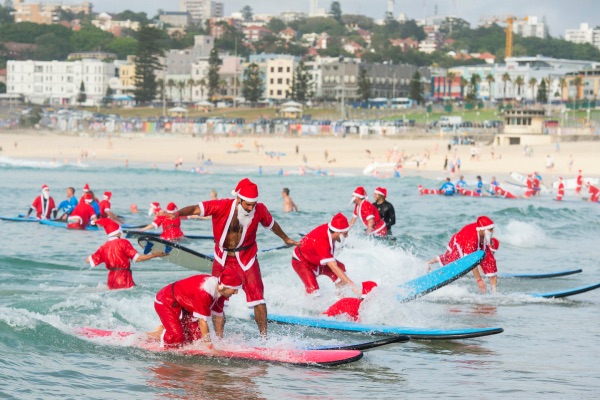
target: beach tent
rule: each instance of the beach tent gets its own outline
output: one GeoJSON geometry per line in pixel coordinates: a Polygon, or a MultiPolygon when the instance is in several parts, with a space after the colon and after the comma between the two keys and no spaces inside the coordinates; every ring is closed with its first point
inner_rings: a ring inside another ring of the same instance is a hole
{"type": "Polygon", "coordinates": [[[280,106],[283,108],[292,107],[301,108],[302,106],[302,104],[294,101],[289,101],[284,103],[280,106]]]}
{"type": "Polygon", "coordinates": [[[187,113],[188,113],[188,110],[186,108],[180,107],[175,107],[168,109],[168,113],[173,116],[182,116],[187,113]]]}
{"type": "Polygon", "coordinates": [[[292,106],[288,106],[281,109],[280,112],[283,117],[286,118],[296,119],[301,117],[302,115],[302,109],[297,107],[292,106]]]}

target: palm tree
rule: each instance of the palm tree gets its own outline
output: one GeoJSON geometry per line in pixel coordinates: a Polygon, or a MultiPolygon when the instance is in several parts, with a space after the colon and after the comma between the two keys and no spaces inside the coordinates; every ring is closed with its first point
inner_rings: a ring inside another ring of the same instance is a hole
{"type": "Polygon", "coordinates": [[[158,89],[158,95],[161,100],[164,96],[165,87],[165,83],[163,79],[162,78],[158,78],[156,82],[158,89]]]}
{"type": "Polygon", "coordinates": [[[485,78],[486,83],[487,81],[489,92],[489,98],[490,104],[493,97],[492,85],[495,81],[495,79],[494,75],[490,74],[488,74],[485,78]]]}
{"type": "Polygon", "coordinates": [[[560,78],[559,78],[560,96],[561,101],[563,100],[564,96],[564,90],[567,86],[566,78],[562,77],[560,78]]]}
{"type": "Polygon", "coordinates": [[[548,97],[548,103],[550,103],[552,95],[552,93],[551,91],[554,80],[555,79],[551,76],[549,76],[545,79],[546,81],[548,97]]]}
{"type": "Polygon", "coordinates": [[[461,76],[459,85],[460,83],[461,92],[460,90],[461,98],[465,99],[464,98],[464,89],[469,83],[465,78],[461,76]]]}
{"type": "Polygon", "coordinates": [[[524,86],[525,82],[523,76],[518,76],[515,78],[515,82],[514,82],[517,87],[517,96],[520,97],[521,95],[521,88],[524,86]]]}
{"type": "Polygon", "coordinates": [[[187,86],[186,81],[182,80],[181,81],[177,81],[177,85],[176,83],[177,88],[179,91],[179,99],[180,103],[183,102],[183,92],[185,91],[186,87],[187,86]]]}
{"type": "Polygon", "coordinates": [[[190,96],[189,97],[189,101],[192,102],[193,100],[193,90],[196,84],[196,82],[191,76],[187,81],[186,83],[189,88],[190,92],[189,91],[190,96]]]}
{"type": "Polygon", "coordinates": [[[221,96],[222,97],[227,96],[227,89],[229,85],[228,84],[227,80],[223,79],[222,79],[220,80],[219,81],[219,92],[221,96]]]}
{"type": "Polygon", "coordinates": [[[536,87],[538,82],[536,78],[533,77],[529,79],[528,84],[532,91],[532,98],[534,101],[534,103],[536,99],[535,90],[536,87]]]}
{"type": "Polygon", "coordinates": [[[477,99],[478,95],[478,87],[482,80],[480,75],[476,73],[471,76],[470,83],[472,88],[473,98],[474,102],[477,99]]]}
{"type": "Polygon", "coordinates": [[[451,95],[452,87],[453,82],[456,76],[456,73],[450,71],[446,73],[446,78],[448,85],[447,84],[448,89],[447,94],[445,90],[444,93],[449,96],[451,95]]]}
{"type": "Polygon", "coordinates": [[[203,78],[197,81],[196,80],[196,85],[199,86],[200,90],[200,98],[203,99],[204,99],[204,91],[207,86],[207,83],[205,79],[203,78]]]}
{"type": "Polygon", "coordinates": [[[172,91],[176,86],[176,84],[174,80],[173,79],[169,79],[166,84],[167,87],[169,91],[169,98],[172,102],[172,91]]]}
{"type": "Polygon", "coordinates": [[[513,82],[512,81],[510,74],[506,72],[502,76],[502,80],[504,84],[503,101],[507,100],[506,99],[507,86],[509,82],[513,82]]]}
{"type": "Polygon", "coordinates": [[[581,89],[583,85],[583,80],[581,76],[577,76],[574,80],[574,84],[576,87],[576,97],[575,95],[576,100],[578,100],[582,98],[582,91],[581,89]]]}

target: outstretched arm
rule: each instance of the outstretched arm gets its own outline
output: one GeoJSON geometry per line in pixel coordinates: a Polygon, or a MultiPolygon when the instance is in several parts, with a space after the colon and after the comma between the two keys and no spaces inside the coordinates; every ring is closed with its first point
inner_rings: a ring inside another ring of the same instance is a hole
{"type": "Polygon", "coordinates": [[[328,263],[327,261],[327,266],[337,275],[344,284],[349,285],[354,293],[359,296],[361,295],[361,291],[338,265],[336,261],[329,261],[328,263]]]}
{"type": "Polygon", "coordinates": [[[300,243],[288,237],[284,232],[280,226],[275,220],[273,226],[271,229],[276,235],[282,239],[285,244],[290,245],[299,245],[300,243]]]}
{"type": "Polygon", "coordinates": [[[163,252],[158,252],[160,253],[151,253],[143,255],[139,255],[135,261],[136,263],[146,261],[154,258],[166,256],[167,254],[163,252]]]}
{"type": "Polygon", "coordinates": [[[200,207],[197,205],[193,205],[182,208],[178,211],[174,213],[170,213],[165,211],[161,211],[158,215],[159,216],[167,216],[171,218],[182,217],[184,217],[194,215],[200,215],[200,207]]]}

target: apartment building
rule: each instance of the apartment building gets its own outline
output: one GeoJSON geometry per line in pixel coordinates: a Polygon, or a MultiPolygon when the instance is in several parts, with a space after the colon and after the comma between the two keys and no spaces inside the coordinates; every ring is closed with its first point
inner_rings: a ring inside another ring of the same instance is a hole
{"type": "Polygon", "coordinates": [[[204,22],[209,19],[215,17],[224,17],[224,3],[208,0],[180,0],[180,11],[189,13],[194,22],[204,22]]]}
{"type": "Polygon", "coordinates": [[[588,23],[581,23],[579,29],[569,29],[565,30],[565,40],[580,44],[588,43],[600,49],[600,29],[594,29],[590,27],[588,23]]]}
{"type": "Polygon", "coordinates": [[[266,89],[265,97],[269,99],[278,100],[282,100],[288,98],[291,92],[291,87],[293,79],[296,62],[295,57],[291,56],[280,56],[282,57],[267,60],[266,65],[266,70],[265,83],[266,89]]]}
{"type": "Polygon", "coordinates": [[[89,15],[92,11],[92,3],[84,2],[77,4],[49,3],[47,2],[25,3],[25,0],[14,0],[13,4],[14,10],[14,23],[29,22],[40,24],[52,24],[58,22],[59,12],[61,10],[69,11],[75,14],[82,13],[89,15]]]}

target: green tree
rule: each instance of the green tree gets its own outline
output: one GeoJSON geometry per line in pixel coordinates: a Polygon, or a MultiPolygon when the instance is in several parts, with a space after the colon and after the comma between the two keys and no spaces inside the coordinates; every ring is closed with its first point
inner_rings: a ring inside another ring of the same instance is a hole
{"type": "Polygon", "coordinates": [[[481,81],[481,76],[476,73],[471,76],[469,83],[469,90],[467,94],[467,100],[471,101],[475,101],[478,97],[478,93],[479,85],[481,81]]]}
{"type": "Polygon", "coordinates": [[[134,55],[137,50],[138,43],[136,39],[131,37],[122,37],[115,38],[109,43],[106,46],[106,50],[112,52],[116,54],[118,59],[125,59],[129,55],[134,55]]]}
{"type": "Polygon", "coordinates": [[[86,92],[85,85],[83,81],[81,81],[81,82],[78,95],[77,98],[77,104],[78,102],[80,106],[84,103],[86,102],[87,98],[86,92]]]}
{"type": "Polygon", "coordinates": [[[252,63],[245,69],[244,74],[242,85],[242,94],[245,99],[250,102],[252,107],[254,107],[258,101],[262,97],[264,81],[263,80],[262,73],[259,67],[256,63],[252,63]]]}
{"type": "Polygon", "coordinates": [[[186,81],[182,80],[178,80],[180,81],[177,81],[176,86],[179,92],[179,99],[180,103],[183,102],[183,94],[187,86],[186,81]]]}
{"type": "Polygon", "coordinates": [[[452,89],[452,85],[457,74],[451,71],[448,71],[446,75],[447,84],[448,90],[446,95],[449,96],[451,96],[452,89]]]}
{"type": "Polygon", "coordinates": [[[69,41],[61,40],[55,33],[49,32],[36,38],[35,42],[36,46],[35,50],[33,52],[33,58],[42,61],[51,61],[55,60],[60,61],[65,60],[71,51],[71,46],[69,41]]]}
{"type": "Polygon", "coordinates": [[[303,102],[312,97],[311,88],[312,84],[310,75],[307,67],[304,62],[305,61],[300,61],[296,67],[294,73],[292,85],[291,90],[291,95],[292,99],[303,102]]]}
{"type": "Polygon", "coordinates": [[[531,90],[532,99],[535,99],[536,95],[536,91],[535,90],[538,82],[536,78],[533,77],[529,79],[528,84],[531,90]]]}
{"type": "Polygon", "coordinates": [[[357,82],[357,93],[360,100],[364,101],[368,101],[369,98],[371,98],[371,93],[372,85],[370,80],[367,75],[367,71],[364,67],[360,67],[357,82]]]}
{"type": "Polygon", "coordinates": [[[218,94],[219,88],[219,80],[220,82],[219,72],[221,64],[221,60],[219,57],[217,49],[213,48],[210,53],[208,62],[209,66],[208,75],[208,97],[210,101],[214,101],[215,94],[218,94]]]}
{"type": "Polygon", "coordinates": [[[146,13],[144,12],[135,12],[128,9],[121,12],[113,15],[113,20],[124,21],[129,20],[138,22],[141,24],[147,25],[151,22],[146,13]]]}
{"type": "Polygon", "coordinates": [[[463,77],[461,76],[459,81],[460,91],[461,98],[465,99],[465,88],[469,85],[469,81],[463,77]]]}
{"type": "Polygon", "coordinates": [[[506,99],[506,95],[508,83],[512,82],[512,80],[510,74],[506,72],[502,76],[502,81],[504,84],[503,97],[504,101],[506,99]]]}
{"type": "Polygon", "coordinates": [[[543,104],[548,102],[548,88],[545,79],[542,79],[538,87],[536,98],[537,102],[543,104]]]}
{"type": "Polygon", "coordinates": [[[342,11],[341,6],[339,1],[333,1],[330,6],[329,15],[341,25],[343,25],[342,15],[342,11]]]}
{"type": "Polygon", "coordinates": [[[85,25],[78,31],[73,32],[71,39],[71,46],[73,50],[80,51],[105,50],[108,44],[116,38],[110,33],[91,25],[85,25]]]}
{"type": "Polygon", "coordinates": [[[243,17],[244,21],[248,22],[253,20],[253,10],[251,6],[247,5],[246,4],[240,11],[243,17]]]}
{"type": "Polygon", "coordinates": [[[283,30],[287,27],[285,23],[280,19],[276,18],[273,18],[267,23],[266,28],[268,29],[275,33],[278,33],[283,30]]]}
{"type": "Polygon", "coordinates": [[[158,29],[147,26],[142,26],[138,32],[138,44],[136,54],[135,83],[135,89],[134,93],[137,103],[145,103],[155,100],[157,90],[156,83],[156,71],[163,69],[158,58],[163,55],[163,49],[160,42],[161,33],[158,29]]]}
{"type": "Polygon", "coordinates": [[[112,105],[112,97],[114,93],[113,89],[109,86],[108,85],[104,96],[101,102],[103,106],[103,107],[107,107],[110,105],[112,105]]]}
{"type": "Polygon", "coordinates": [[[416,102],[420,105],[423,101],[423,86],[421,80],[421,75],[417,69],[412,77],[410,82],[409,89],[409,98],[416,102]]]}
{"type": "Polygon", "coordinates": [[[582,98],[582,91],[581,89],[583,85],[583,80],[581,76],[577,76],[574,80],[573,83],[576,88],[576,94],[575,99],[578,100],[582,98]]]}
{"type": "Polygon", "coordinates": [[[514,83],[517,87],[517,96],[521,97],[521,88],[525,85],[525,81],[523,77],[524,76],[518,76],[516,77],[514,83]]]}
{"type": "Polygon", "coordinates": [[[485,81],[486,81],[488,85],[489,95],[489,99],[491,102],[491,98],[492,100],[494,94],[493,93],[492,86],[494,82],[495,84],[495,78],[493,74],[489,74],[485,77],[485,81]]]}
{"type": "Polygon", "coordinates": [[[4,5],[5,6],[0,6],[0,25],[5,24],[12,24],[13,22],[13,17],[11,14],[14,10],[12,6],[12,2],[8,1],[6,1],[4,5]]]}
{"type": "Polygon", "coordinates": [[[168,79],[166,83],[166,86],[168,90],[169,95],[168,97],[171,102],[173,99],[173,94],[172,92],[175,87],[176,87],[176,83],[175,80],[171,79],[168,79]]]}
{"type": "Polygon", "coordinates": [[[559,79],[559,84],[560,92],[558,95],[561,99],[562,101],[563,97],[564,91],[567,86],[566,78],[562,77],[560,78],[559,79]]]}

